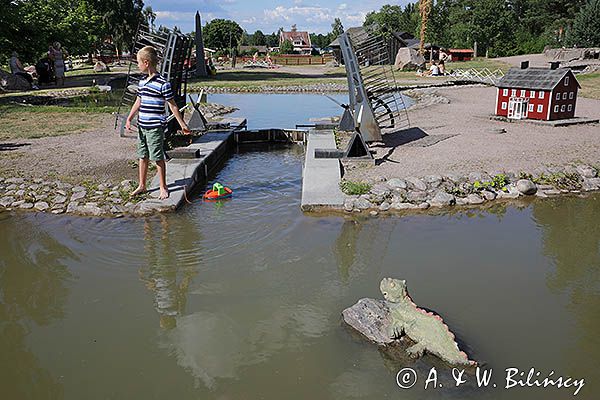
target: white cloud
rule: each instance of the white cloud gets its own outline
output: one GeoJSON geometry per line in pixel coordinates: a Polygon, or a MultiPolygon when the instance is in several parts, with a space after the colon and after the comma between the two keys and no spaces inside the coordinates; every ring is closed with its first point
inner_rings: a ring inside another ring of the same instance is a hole
{"type": "Polygon", "coordinates": [[[245,19],[242,20],[243,24],[244,23],[252,24],[255,23],[257,19],[255,18],[257,17],[252,16],[252,17],[245,19]]]}
{"type": "Polygon", "coordinates": [[[348,5],[345,3],[343,3],[338,6],[338,10],[343,10],[347,9],[348,5]]]}
{"type": "Polygon", "coordinates": [[[194,20],[195,16],[195,12],[187,12],[167,11],[155,11],[157,19],[164,19],[174,21],[184,21],[194,20]]]}
{"type": "Polygon", "coordinates": [[[307,6],[295,6],[287,8],[282,6],[278,6],[273,9],[265,9],[264,11],[265,19],[273,21],[288,21],[294,17],[305,17],[305,21],[314,22],[333,20],[334,17],[331,14],[331,10],[327,8],[307,6]]]}

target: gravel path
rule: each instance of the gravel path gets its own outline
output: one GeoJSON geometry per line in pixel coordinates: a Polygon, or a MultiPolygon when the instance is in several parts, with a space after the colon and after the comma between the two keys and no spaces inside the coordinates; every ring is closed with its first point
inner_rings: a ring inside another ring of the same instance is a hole
{"type": "Polygon", "coordinates": [[[98,181],[132,179],[136,178],[136,169],[130,166],[129,161],[135,160],[136,138],[131,132],[125,137],[120,137],[117,130],[114,130],[114,117],[110,115],[105,115],[97,129],[79,134],[32,139],[15,140],[7,142],[0,142],[0,174],[7,176],[17,176],[47,179],[53,178],[79,181],[87,179],[92,179],[98,181]]]}
{"type": "MultiPolygon", "coordinates": [[[[413,134],[419,134],[418,128],[431,137],[427,141],[435,143],[435,135],[445,135],[445,139],[427,147],[420,147],[417,142],[400,145],[407,134],[388,135],[385,144],[373,144],[370,149],[375,150],[379,166],[359,166],[347,165],[345,178],[352,180],[373,180],[378,177],[399,177],[456,174],[467,174],[478,171],[491,173],[508,172],[518,173],[522,171],[536,173],[546,166],[558,166],[576,162],[600,165],[600,128],[599,124],[562,127],[547,127],[524,122],[509,123],[488,119],[494,110],[496,89],[492,87],[467,87],[437,88],[436,92],[449,100],[449,104],[435,104],[425,108],[417,107],[409,113],[413,134]],[[495,133],[504,128],[507,133],[495,133]]],[[[600,118],[600,101],[591,99],[579,98],[576,110],[576,116],[600,118]]]]}
{"type": "MultiPolygon", "coordinates": [[[[114,181],[119,182],[125,179],[137,180],[136,154],[137,132],[127,132],[124,137],[119,136],[119,131],[114,129],[114,115],[107,114],[101,118],[98,128],[84,133],[34,139],[25,139],[5,141],[0,141],[0,176],[9,177],[18,176],[27,178],[57,179],[76,183],[86,180],[91,180],[97,182],[114,181]]],[[[205,115],[209,117],[230,113],[234,108],[213,104],[201,105],[205,115]]],[[[191,113],[187,113],[186,118],[190,117],[191,113]]]]}

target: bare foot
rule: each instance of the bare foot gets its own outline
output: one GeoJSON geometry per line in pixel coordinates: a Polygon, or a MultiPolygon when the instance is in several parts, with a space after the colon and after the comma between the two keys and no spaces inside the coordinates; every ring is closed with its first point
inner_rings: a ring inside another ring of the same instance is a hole
{"type": "Polygon", "coordinates": [[[145,193],[146,192],[146,188],[141,186],[138,186],[134,191],[130,193],[130,197],[133,197],[139,194],[145,193]]]}
{"type": "Polygon", "coordinates": [[[169,197],[169,191],[166,189],[162,189],[161,187],[160,192],[159,199],[163,200],[169,197]]]}

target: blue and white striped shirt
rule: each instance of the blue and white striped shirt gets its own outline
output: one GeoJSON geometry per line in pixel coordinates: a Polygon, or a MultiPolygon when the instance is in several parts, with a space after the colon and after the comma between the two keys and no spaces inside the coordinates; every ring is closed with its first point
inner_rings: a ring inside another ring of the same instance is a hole
{"type": "Polygon", "coordinates": [[[138,117],[138,124],[141,128],[150,129],[163,127],[166,121],[165,102],[175,97],[172,92],[171,84],[159,74],[156,74],[151,77],[139,81],[137,94],[140,99],[140,105],[138,117]]]}

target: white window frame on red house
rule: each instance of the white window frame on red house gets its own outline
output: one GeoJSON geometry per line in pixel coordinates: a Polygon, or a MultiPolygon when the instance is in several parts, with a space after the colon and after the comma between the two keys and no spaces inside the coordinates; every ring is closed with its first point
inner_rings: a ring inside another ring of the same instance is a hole
{"type": "Polygon", "coordinates": [[[569,99],[573,99],[574,97],[574,92],[570,92],[569,95],[569,99]]]}
{"type": "Polygon", "coordinates": [[[556,93],[556,100],[560,100],[560,93],[556,93]]]}
{"type": "Polygon", "coordinates": [[[521,96],[519,97],[524,97],[522,98],[526,97],[526,90],[521,90],[521,96]]]}
{"type": "Polygon", "coordinates": [[[534,110],[534,104],[529,104],[529,112],[533,112],[534,110]]]}
{"type": "Polygon", "coordinates": [[[502,110],[506,110],[507,108],[507,102],[502,102],[501,107],[502,110]]]}
{"type": "Polygon", "coordinates": [[[503,96],[508,96],[509,90],[507,89],[503,89],[503,96]]]}
{"type": "Polygon", "coordinates": [[[559,109],[559,106],[557,105],[555,105],[554,110],[555,113],[557,113],[559,109]]]}
{"type": "Polygon", "coordinates": [[[544,99],[544,93],[545,93],[544,91],[540,91],[538,95],[539,100],[540,99],[544,99]]]}
{"type": "Polygon", "coordinates": [[[565,105],[563,105],[565,104],[561,105],[560,110],[561,114],[563,112],[565,112],[565,105]]]}
{"type": "Polygon", "coordinates": [[[516,96],[516,89],[512,89],[511,92],[511,96],[516,96]]]}
{"type": "Polygon", "coordinates": [[[536,91],[532,90],[530,92],[530,98],[535,98],[536,94],[536,91]]]}
{"type": "Polygon", "coordinates": [[[572,104],[569,104],[568,107],[568,111],[571,112],[572,110],[572,104]]]}
{"type": "Polygon", "coordinates": [[[568,76],[566,77],[565,78],[564,85],[567,86],[568,86],[569,82],[569,76],[568,76]]]}
{"type": "Polygon", "coordinates": [[[568,99],[567,98],[567,92],[564,92],[562,98],[564,100],[568,99]]]}
{"type": "Polygon", "coordinates": [[[539,104],[537,108],[537,112],[540,113],[544,112],[543,111],[543,105],[541,104],[539,104]]]}

